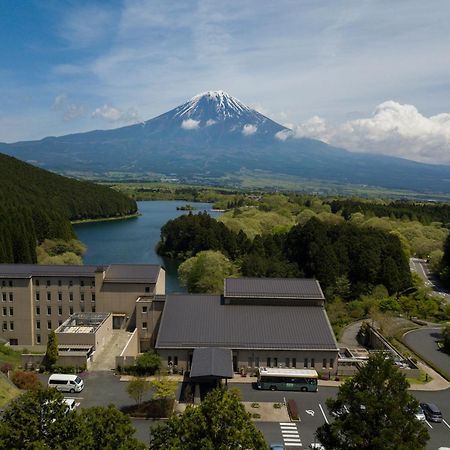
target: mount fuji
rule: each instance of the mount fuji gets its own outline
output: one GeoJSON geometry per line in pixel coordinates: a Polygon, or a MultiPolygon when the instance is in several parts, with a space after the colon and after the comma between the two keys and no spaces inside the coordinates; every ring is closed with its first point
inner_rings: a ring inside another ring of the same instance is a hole
{"type": "Polygon", "coordinates": [[[281,140],[276,137],[290,131],[286,128],[222,91],[208,91],[161,115],[145,122],[110,130],[100,130],[57,137],[48,137],[38,141],[19,142],[11,144],[0,144],[0,151],[48,169],[67,174],[106,176],[110,173],[135,174],[143,178],[150,173],[175,176],[186,180],[217,179],[239,173],[244,170],[276,174],[347,184],[360,184],[397,189],[407,189],[425,192],[437,192],[450,193],[450,166],[429,165],[387,156],[363,153],[354,153],[330,146],[320,141],[306,138],[281,140]]]}

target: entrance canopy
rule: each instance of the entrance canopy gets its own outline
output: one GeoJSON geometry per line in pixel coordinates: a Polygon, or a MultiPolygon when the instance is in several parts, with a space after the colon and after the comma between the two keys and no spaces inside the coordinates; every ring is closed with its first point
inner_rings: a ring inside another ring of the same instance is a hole
{"type": "Polygon", "coordinates": [[[233,378],[232,354],[232,350],[225,348],[208,347],[204,348],[198,348],[194,349],[190,374],[190,378],[214,379],[233,378]]]}

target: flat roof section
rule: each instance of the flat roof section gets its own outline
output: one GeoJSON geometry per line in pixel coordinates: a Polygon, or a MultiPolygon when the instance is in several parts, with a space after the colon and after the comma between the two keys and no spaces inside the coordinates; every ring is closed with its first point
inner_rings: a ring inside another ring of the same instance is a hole
{"type": "Polygon", "coordinates": [[[57,333],[72,333],[76,334],[89,333],[95,333],[103,323],[110,315],[110,313],[94,313],[91,312],[87,313],[76,313],[72,315],[59,327],[56,330],[57,333]]]}
{"type": "Polygon", "coordinates": [[[224,297],[251,298],[279,298],[324,300],[324,295],[319,283],[316,279],[300,278],[225,278],[224,297]]]}
{"type": "Polygon", "coordinates": [[[190,349],[200,347],[221,347],[233,349],[327,350],[337,351],[338,347],[324,308],[320,306],[288,306],[223,304],[219,295],[168,294],[166,300],[156,344],[156,348],[179,348],[190,349]]]}
{"type": "Polygon", "coordinates": [[[150,264],[112,264],[107,268],[104,279],[104,282],[111,283],[149,283],[153,284],[156,283],[161,269],[160,265],[150,264]]]}
{"type": "Polygon", "coordinates": [[[43,277],[95,277],[95,272],[99,267],[96,265],[48,265],[26,264],[0,264],[0,278],[20,278],[43,277]]]}

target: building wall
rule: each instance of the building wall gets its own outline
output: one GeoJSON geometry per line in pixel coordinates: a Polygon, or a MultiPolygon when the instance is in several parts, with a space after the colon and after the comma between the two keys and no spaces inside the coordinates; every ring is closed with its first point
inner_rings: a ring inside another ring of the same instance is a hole
{"type": "Polygon", "coordinates": [[[165,295],[166,291],[165,290],[165,270],[161,268],[159,272],[159,273],[155,288],[155,295],[165,295]]]}
{"type": "MultiPolygon", "coordinates": [[[[335,374],[337,369],[337,359],[338,351],[292,351],[272,350],[268,351],[258,350],[233,350],[233,356],[235,359],[235,371],[237,372],[242,369],[246,372],[252,372],[258,367],[267,367],[269,362],[270,367],[294,367],[293,363],[295,358],[295,367],[300,369],[305,368],[313,368],[320,373],[328,373],[335,374]]],[[[177,365],[179,369],[189,370],[188,366],[193,350],[175,349],[158,349],[158,354],[161,356],[163,368],[168,368],[169,356],[172,363],[177,358],[177,365]]]]}
{"type": "Polygon", "coordinates": [[[32,324],[32,316],[31,297],[32,287],[31,280],[27,278],[19,279],[2,279],[0,282],[1,327],[0,336],[13,345],[28,345],[33,343],[34,335],[34,330],[32,324]]]}
{"type": "Polygon", "coordinates": [[[164,301],[156,300],[147,297],[141,298],[136,302],[136,327],[139,332],[140,345],[141,351],[146,351],[154,347],[155,344],[161,316],[164,306],[164,301]]]}

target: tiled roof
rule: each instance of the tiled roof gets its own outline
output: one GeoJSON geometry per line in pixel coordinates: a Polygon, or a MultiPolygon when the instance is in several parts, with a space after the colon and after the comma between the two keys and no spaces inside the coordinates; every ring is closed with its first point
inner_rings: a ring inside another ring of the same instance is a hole
{"type": "Polygon", "coordinates": [[[196,348],[193,353],[192,365],[190,373],[190,378],[201,377],[210,377],[233,378],[232,353],[231,349],[210,347],[208,348],[196,348]]]}
{"type": "Polygon", "coordinates": [[[142,264],[113,264],[108,267],[106,271],[104,281],[112,283],[156,283],[159,274],[161,269],[160,265],[142,264]]]}
{"type": "Polygon", "coordinates": [[[321,306],[288,306],[223,304],[219,295],[201,295],[173,294],[167,296],[156,345],[157,348],[176,348],[221,347],[235,349],[255,348],[253,349],[337,350],[337,345],[325,311],[321,306]]]}
{"type": "Polygon", "coordinates": [[[323,293],[317,280],[305,278],[226,278],[225,283],[224,297],[271,298],[315,299],[324,299],[323,293]]]}
{"type": "Polygon", "coordinates": [[[42,276],[43,277],[55,277],[74,276],[72,277],[83,276],[90,277],[94,276],[98,266],[94,265],[48,265],[26,264],[0,264],[0,278],[26,278],[42,276]]]}

